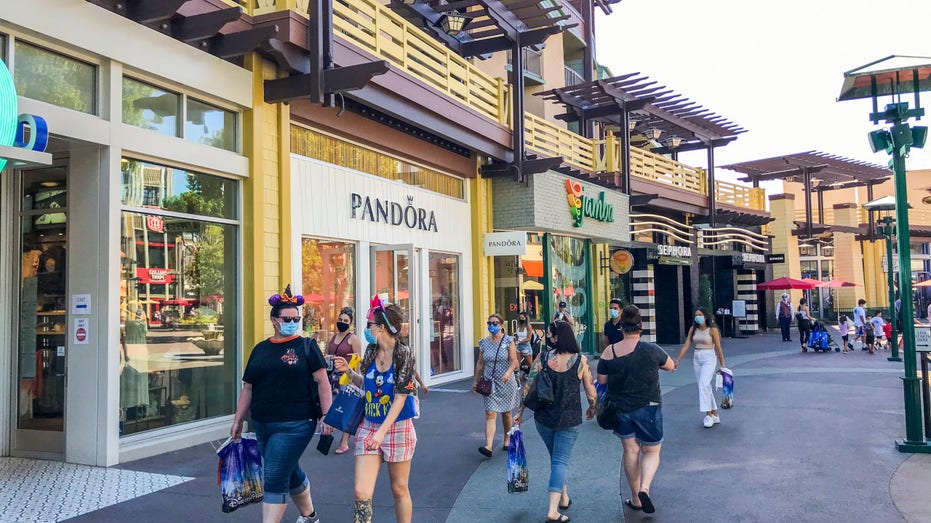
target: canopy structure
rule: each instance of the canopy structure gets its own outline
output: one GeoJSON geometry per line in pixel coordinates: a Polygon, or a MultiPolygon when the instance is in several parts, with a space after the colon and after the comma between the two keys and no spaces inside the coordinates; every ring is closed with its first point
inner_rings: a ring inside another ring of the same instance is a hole
{"type": "MultiPolygon", "coordinates": [[[[887,181],[892,175],[891,170],[885,167],[813,150],[803,152],[721,166],[746,175],[740,181],[751,182],[756,186],[762,181],[781,179],[788,182],[794,182],[802,184],[805,194],[806,220],[797,224],[796,236],[811,237],[819,233],[841,230],[845,232],[860,232],[858,230],[823,224],[824,218],[823,191],[866,186],[868,197],[872,200],[872,189],[874,185],[887,181]],[[813,216],[812,193],[816,193],[818,200],[818,216],[816,221],[813,216]]],[[[869,230],[872,235],[873,223],[870,219],[869,230]]]]}
{"type": "Polygon", "coordinates": [[[914,93],[931,90],[931,57],[891,55],[844,73],[844,81],[837,101],[842,101],[888,95],[914,93]]]}

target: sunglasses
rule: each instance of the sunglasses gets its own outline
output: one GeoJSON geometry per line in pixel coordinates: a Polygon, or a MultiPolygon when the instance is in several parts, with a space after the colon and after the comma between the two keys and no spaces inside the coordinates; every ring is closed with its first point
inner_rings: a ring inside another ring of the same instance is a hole
{"type": "Polygon", "coordinates": [[[486,325],[491,326],[496,326],[501,324],[497,321],[490,321],[486,323],[488,324],[486,325]]]}
{"type": "Polygon", "coordinates": [[[277,317],[280,322],[285,323],[297,323],[301,321],[301,317],[300,316],[294,317],[279,317],[281,316],[277,317]]]}
{"type": "Polygon", "coordinates": [[[367,323],[367,328],[371,329],[374,326],[381,326],[381,324],[376,322],[372,322],[370,321],[368,322],[367,323]]]}

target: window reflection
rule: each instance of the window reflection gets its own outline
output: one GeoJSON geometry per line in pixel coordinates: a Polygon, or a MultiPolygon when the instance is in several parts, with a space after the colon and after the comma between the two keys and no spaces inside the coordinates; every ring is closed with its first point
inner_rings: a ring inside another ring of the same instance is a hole
{"type": "Polygon", "coordinates": [[[591,335],[588,331],[587,325],[591,324],[591,300],[587,293],[589,288],[588,275],[588,252],[586,240],[554,235],[549,235],[549,253],[552,271],[550,275],[554,298],[553,310],[547,312],[553,317],[556,305],[561,301],[565,301],[575,320],[574,330],[578,341],[583,350],[588,346],[585,342],[587,336],[591,335]]]}
{"type": "Polygon", "coordinates": [[[29,44],[17,39],[14,45],[14,82],[18,95],[86,113],[96,114],[96,103],[97,68],[93,65],[29,44]]]}
{"type": "Polygon", "coordinates": [[[172,136],[178,136],[179,132],[178,120],[179,121],[181,95],[166,91],[159,88],[124,76],[122,87],[122,119],[124,123],[172,136]]]}
{"type": "Polygon", "coordinates": [[[429,257],[432,332],[430,346],[431,353],[430,357],[431,375],[436,375],[461,370],[460,351],[460,319],[461,315],[459,293],[459,255],[430,252],[429,257]]]}
{"type": "MultiPolygon", "coordinates": [[[[355,245],[351,243],[304,238],[302,242],[302,291],[305,298],[304,315],[304,329],[321,343],[327,342],[335,331],[335,323],[341,309],[346,306],[355,307],[355,245]]],[[[364,315],[356,314],[356,321],[364,321],[364,315]]]]}
{"type": "Polygon", "coordinates": [[[122,158],[121,165],[123,179],[122,203],[129,206],[140,207],[148,207],[189,214],[232,219],[236,218],[235,181],[227,179],[155,164],[133,159],[122,158]]]}
{"type": "Polygon", "coordinates": [[[236,113],[229,111],[192,99],[187,100],[187,113],[185,125],[185,139],[232,151],[236,151],[236,113]]]}

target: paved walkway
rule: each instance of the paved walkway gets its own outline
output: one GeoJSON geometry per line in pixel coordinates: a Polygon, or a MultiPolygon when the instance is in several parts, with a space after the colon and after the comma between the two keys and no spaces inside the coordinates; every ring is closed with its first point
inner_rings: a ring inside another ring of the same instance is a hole
{"type": "MultiPolygon", "coordinates": [[[[663,373],[665,441],[660,468],[652,493],[658,509],[652,518],[622,510],[618,494],[620,446],[616,438],[590,422],[584,424],[573,457],[570,481],[573,504],[568,512],[576,522],[636,521],[731,521],[931,522],[931,505],[926,487],[931,484],[931,456],[899,454],[892,443],[904,435],[901,365],[888,362],[884,353],[799,353],[796,344],[780,343],[778,336],[768,335],[724,342],[728,365],[735,371],[735,408],[721,413],[722,423],[712,429],[702,429],[692,369],[687,363],[677,373],[663,373]]],[[[531,492],[512,496],[505,492],[505,455],[497,449],[491,460],[476,453],[482,437],[481,399],[463,392],[465,383],[444,386],[426,397],[417,427],[420,440],[411,478],[416,522],[531,522],[544,520],[547,455],[532,424],[527,424],[525,435],[530,465],[531,492]]],[[[216,482],[216,460],[211,445],[203,445],[123,465],[119,469],[190,479],[155,492],[80,515],[72,521],[259,521],[259,507],[246,507],[226,516],[220,513],[216,482]]],[[[326,523],[349,523],[352,498],[352,459],[348,456],[320,456],[310,447],[301,462],[310,473],[317,506],[326,523]]],[[[375,496],[376,522],[394,521],[390,492],[384,470],[375,496]]],[[[74,513],[44,513],[43,521],[66,518],[74,513]]],[[[293,521],[297,512],[290,507],[284,521],[293,521]]],[[[10,518],[0,511],[0,521],[24,521],[10,518]]],[[[0,493],[8,485],[0,474],[0,493]]],[[[674,355],[678,348],[666,347],[674,355]]]]}

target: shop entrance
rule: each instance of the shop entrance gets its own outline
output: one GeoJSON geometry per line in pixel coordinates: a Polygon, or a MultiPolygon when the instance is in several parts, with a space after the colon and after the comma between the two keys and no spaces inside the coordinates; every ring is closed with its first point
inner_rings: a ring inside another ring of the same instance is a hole
{"type": "Polygon", "coordinates": [[[417,309],[415,282],[419,281],[416,267],[415,248],[409,244],[404,245],[395,245],[375,246],[371,247],[371,287],[373,292],[389,304],[394,304],[401,308],[403,321],[401,334],[411,348],[418,347],[418,332],[419,318],[416,313],[417,309]]]}
{"type": "Polygon", "coordinates": [[[66,389],[66,364],[68,345],[67,287],[68,207],[67,165],[56,165],[51,167],[17,171],[15,192],[18,196],[18,230],[14,230],[13,245],[17,245],[18,263],[14,263],[16,278],[14,299],[18,301],[18,312],[14,317],[14,340],[13,363],[16,368],[13,445],[13,453],[61,460],[64,452],[64,421],[66,389]]]}

